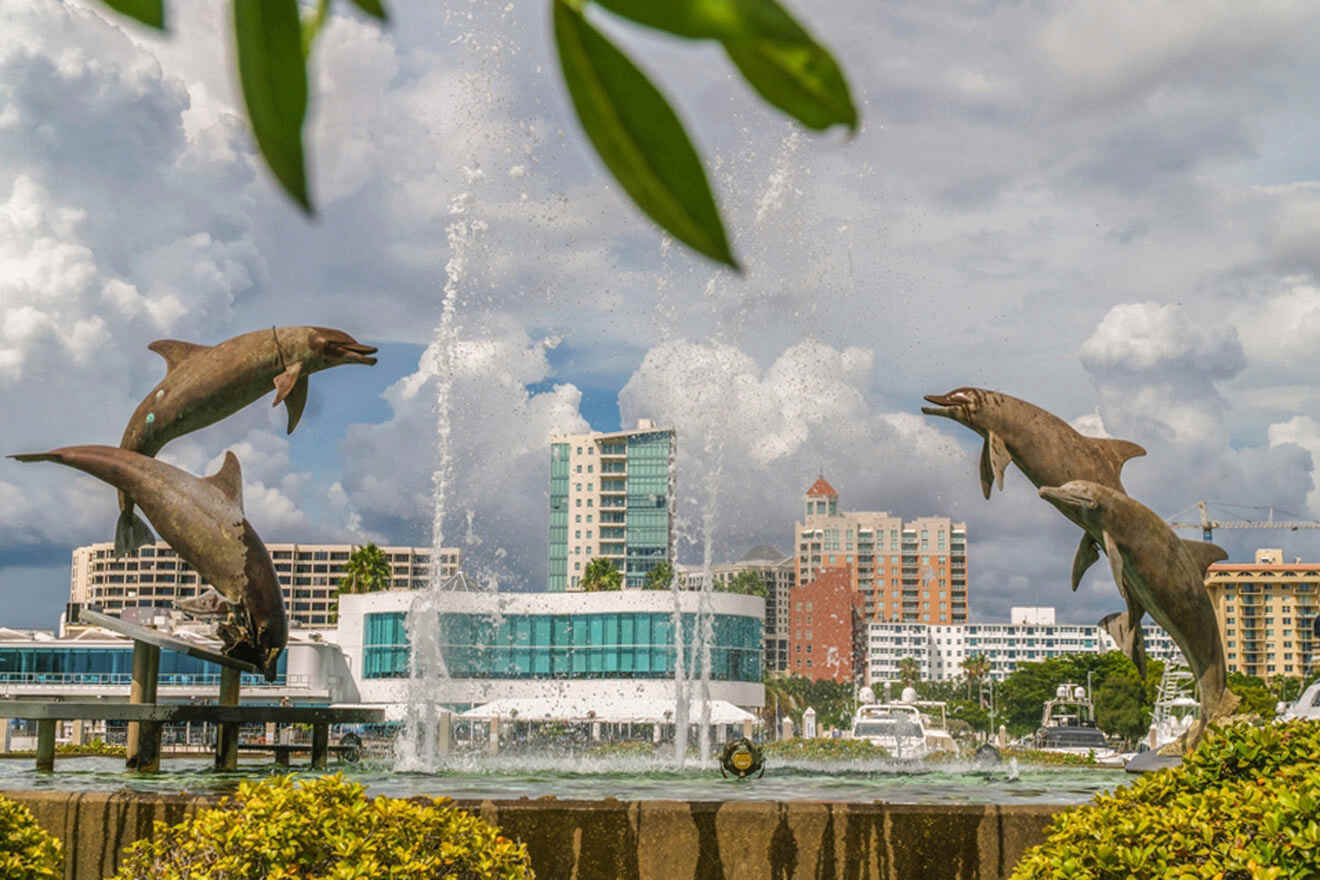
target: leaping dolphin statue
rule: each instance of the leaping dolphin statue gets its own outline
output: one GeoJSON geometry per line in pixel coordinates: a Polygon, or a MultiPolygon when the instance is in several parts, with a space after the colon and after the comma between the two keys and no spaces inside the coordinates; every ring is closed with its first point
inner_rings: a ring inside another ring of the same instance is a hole
{"type": "MultiPolygon", "coordinates": [[[[1012,461],[1038,489],[1043,486],[1058,486],[1073,480],[1087,480],[1123,493],[1120,472],[1126,460],[1146,454],[1144,448],[1134,443],[1118,439],[1086,437],[1049,411],[998,391],[963,386],[942,395],[926,395],[924,399],[935,406],[922,407],[922,413],[948,418],[972,429],[984,439],[980,460],[980,479],[984,497],[989,499],[995,482],[1003,490],[1004,471],[1012,461]]],[[[1118,587],[1125,600],[1128,611],[1107,616],[1100,622],[1145,677],[1144,643],[1140,623],[1142,608],[1133,602],[1120,579],[1118,587]]],[[[1079,520],[1064,510],[1064,515],[1083,528],[1083,536],[1075,554],[1071,577],[1071,586],[1075,592],[1086,570],[1098,559],[1100,545],[1096,536],[1079,520]]]]}
{"type": "MultiPolygon", "coordinates": [[[[210,346],[174,340],[157,340],[147,347],[163,357],[167,367],[166,376],[137,407],[124,431],[119,447],[153,457],[170,440],[220,421],[275,389],[274,405],[287,404],[289,434],[296,428],[307,400],[309,374],[338,365],[355,363],[374,365],[377,348],[361,344],[342,330],[312,326],[289,326],[249,332],[210,346]]],[[[148,527],[133,514],[133,495],[120,491],[121,514],[115,532],[115,556],[124,556],[154,539],[148,527]]]]}
{"type": "Polygon", "coordinates": [[[54,461],[83,471],[131,495],[163,538],[213,589],[198,597],[178,603],[181,608],[192,613],[229,615],[220,628],[224,653],[260,666],[268,680],[275,680],[278,659],[287,644],[288,624],[279,584],[269,552],[243,514],[241,467],[233,452],[228,452],[218,473],[201,479],[151,457],[117,447],[89,445],[60,448],[42,453],[10,455],[21,462],[54,461]]]}
{"type": "Polygon", "coordinates": [[[1041,486],[1038,494],[1072,518],[1080,519],[1103,541],[1115,581],[1122,584],[1179,645],[1195,676],[1202,709],[1198,723],[1190,730],[1184,748],[1191,749],[1209,724],[1232,714],[1240,699],[1226,685],[1226,662],[1216,616],[1203,581],[1208,566],[1229,556],[1215,544],[1180,539],[1156,513],[1123,493],[1091,481],[1073,480],[1059,487],[1041,486]]]}

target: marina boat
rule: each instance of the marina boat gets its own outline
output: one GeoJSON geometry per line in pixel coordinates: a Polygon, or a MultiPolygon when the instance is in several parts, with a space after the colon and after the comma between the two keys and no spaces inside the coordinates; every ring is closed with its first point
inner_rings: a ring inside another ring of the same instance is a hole
{"type": "Polygon", "coordinates": [[[914,689],[905,688],[899,701],[876,702],[870,688],[863,688],[859,697],[862,701],[854,716],[851,735],[855,739],[864,739],[884,748],[893,756],[900,759],[918,759],[937,752],[952,752],[956,750],[955,743],[947,728],[947,712],[945,702],[919,700],[914,689]]]}
{"type": "Polygon", "coordinates": [[[1320,682],[1316,682],[1303,691],[1296,702],[1285,708],[1279,715],[1279,720],[1285,721],[1296,720],[1320,720],[1320,682]]]}
{"type": "Polygon", "coordinates": [[[1041,725],[1033,739],[1033,746],[1040,751],[1081,755],[1091,755],[1098,761],[1102,762],[1119,760],[1119,754],[1111,748],[1105,735],[1096,725],[1094,718],[1094,707],[1084,687],[1070,684],[1059,684],[1055,697],[1044,704],[1041,725]]]}

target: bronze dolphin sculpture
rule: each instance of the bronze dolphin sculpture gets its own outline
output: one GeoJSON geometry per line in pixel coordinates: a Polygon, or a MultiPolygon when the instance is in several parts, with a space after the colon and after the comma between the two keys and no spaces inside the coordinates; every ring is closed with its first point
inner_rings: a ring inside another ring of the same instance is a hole
{"type": "Polygon", "coordinates": [[[1191,749],[1209,724],[1232,714],[1240,699],[1226,685],[1226,661],[1215,612],[1203,582],[1208,566],[1229,556],[1215,544],[1180,539],[1158,515],[1126,494],[1090,481],[1075,480],[1058,487],[1040,487],[1039,495],[1066,513],[1083,521],[1102,538],[1115,580],[1122,583],[1179,645],[1196,679],[1202,710],[1198,723],[1190,730],[1184,748],[1191,749]]]}
{"type": "Polygon", "coordinates": [[[22,462],[53,461],[81,470],[132,495],[165,541],[215,590],[179,604],[182,609],[203,614],[228,613],[230,618],[219,627],[226,654],[261,666],[268,681],[275,678],[278,658],[288,642],[288,624],[280,588],[270,555],[243,513],[241,467],[234,453],[228,451],[218,473],[201,479],[156,459],[117,447],[89,445],[60,448],[47,452],[9,456],[22,462]]]}
{"type": "MultiPolygon", "coordinates": [[[[176,340],[157,340],[147,347],[166,359],[167,375],[137,407],[123,433],[120,447],[152,457],[170,440],[220,421],[275,389],[274,405],[287,404],[289,434],[296,428],[307,399],[309,374],[338,365],[356,363],[375,365],[377,348],[360,344],[341,330],[310,326],[291,326],[248,332],[210,347],[176,340]]],[[[115,554],[120,557],[153,540],[150,530],[133,513],[133,495],[120,491],[121,514],[115,531],[115,554]]]]}
{"type": "MultiPolygon", "coordinates": [[[[985,439],[979,463],[983,494],[988,500],[995,481],[1003,489],[1003,475],[1011,460],[1036,487],[1061,485],[1073,480],[1087,480],[1123,493],[1120,470],[1127,459],[1145,455],[1145,450],[1135,443],[1109,438],[1087,437],[1044,409],[1001,392],[963,386],[943,395],[925,395],[925,399],[936,406],[921,408],[925,414],[949,418],[974,430],[985,439]]],[[[1127,612],[1109,615],[1100,622],[1145,677],[1144,643],[1140,623],[1142,611],[1119,580],[1118,587],[1125,600],[1127,612]]],[[[1075,557],[1070,580],[1075,592],[1086,570],[1099,558],[1099,537],[1065,509],[1063,514],[1084,530],[1075,557]]]]}

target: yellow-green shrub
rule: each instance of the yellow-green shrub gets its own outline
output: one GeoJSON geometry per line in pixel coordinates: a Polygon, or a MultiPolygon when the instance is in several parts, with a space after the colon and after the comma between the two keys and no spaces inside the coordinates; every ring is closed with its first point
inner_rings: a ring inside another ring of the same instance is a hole
{"type": "Polygon", "coordinates": [[[1178,767],[1144,776],[1134,784],[1095,798],[1094,803],[1056,815],[1047,842],[1028,852],[1013,874],[1013,880],[1141,878],[1218,878],[1222,880],[1272,880],[1276,878],[1320,879],[1320,722],[1308,721],[1254,728],[1246,725],[1214,730],[1178,767]]]}
{"type": "Polygon", "coordinates": [[[0,795],[0,876],[8,880],[56,880],[63,877],[62,862],[62,845],[57,839],[38,826],[31,812],[24,806],[0,795]]]}
{"type": "Polygon", "coordinates": [[[138,842],[130,850],[116,880],[376,880],[430,880],[437,877],[458,880],[521,880],[532,877],[525,847],[501,837],[495,827],[438,799],[428,801],[365,797],[363,787],[334,775],[296,783],[291,775],[242,784],[234,796],[171,827],[158,822],[151,839],[138,842]]]}
{"type": "Polygon", "coordinates": [[[763,746],[763,751],[766,756],[781,760],[785,759],[808,760],[840,760],[881,759],[888,756],[888,752],[882,747],[875,745],[868,740],[844,738],[796,738],[768,743],[763,746]]]}

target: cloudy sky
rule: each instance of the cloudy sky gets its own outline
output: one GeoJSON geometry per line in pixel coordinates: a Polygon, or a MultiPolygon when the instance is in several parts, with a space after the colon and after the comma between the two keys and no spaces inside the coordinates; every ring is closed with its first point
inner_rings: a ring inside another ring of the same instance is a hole
{"type": "MultiPolygon", "coordinates": [[[[164,372],[146,344],[162,337],[209,343],[277,323],[333,325],[383,349],[377,367],[342,367],[313,377],[309,410],[291,438],[267,402],[168,446],[161,457],[196,472],[213,470],[227,448],[242,459],[248,516],[264,539],[431,543],[439,413],[448,422],[444,541],[464,548],[472,573],[524,591],[544,585],[549,434],[656,419],[680,430],[681,561],[700,561],[707,527],[717,562],[764,542],[788,549],[802,491],[823,471],[849,508],[953,516],[968,522],[973,615],[1001,619],[1011,604],[1056,604],[1063,619],[1087,623],[1120,606],[1101,565],[1074,596],[1066,586],[1075,532],[1015,471],[989,503],[980,498],[972,433],[919,415],[920,395],[969,384],[997,388],[1047,407],[1085,430],[1140,442],[1151,454],[1126,465],[1128,491],[1167,517],[1209,498],[1227,516],[1320,518],[1312,455],[1320,454],[1320,201],[1317,6],[1301,2],[845,2],[792,4],[845,66],[864,119],[856,137],[805,135],[758,102],[719,53],[596,18],[661,81],[703,152],[746,274],[738,278],[669,243],[634,212],[585,146],[558,78],[544,3],[396,2],[386,31],[340,6],[315,49],[308,143],[318,220],[308,223],[274,188],[236,111],[225,3],[169,2],[170,34],[153,35],[89,2],[7,0],[0,9],[0,391],[2,452],[117,441],[130,412],[164,372]]],[[[2,461],[0,465],[0,623],[50,627],[67,594],[70,549],[112,535],[114,492],[68,469],[2,461]]],[[[1283,546],[1288,556],[1320,557],[1320,533],[1239,530],[1216,535],[1238,562],[1259,546],[1283,546]]]]}

